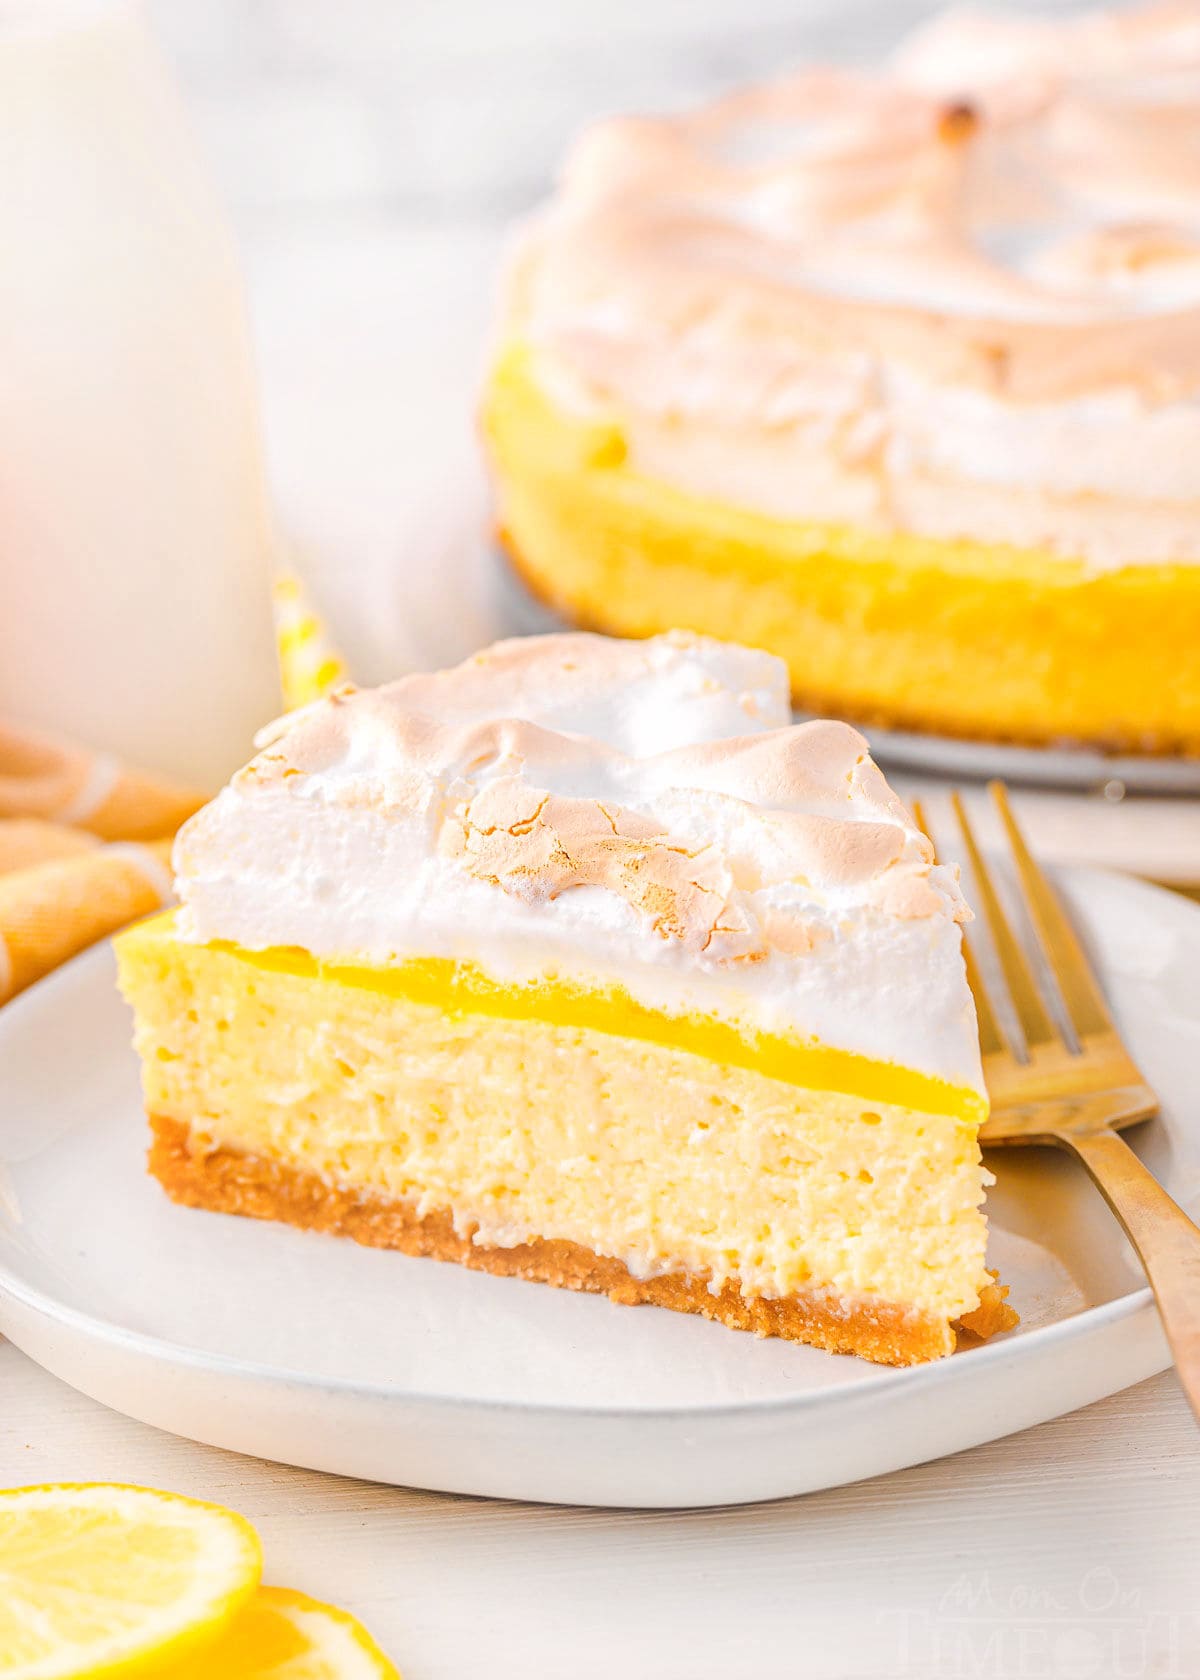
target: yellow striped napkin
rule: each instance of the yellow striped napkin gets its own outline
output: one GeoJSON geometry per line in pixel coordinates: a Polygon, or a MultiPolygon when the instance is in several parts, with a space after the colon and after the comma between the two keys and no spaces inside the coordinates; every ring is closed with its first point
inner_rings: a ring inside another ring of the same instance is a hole
{"type": "Polygon", "coordinates": [[[100,844],[99,838],[89,832],[42,820],[41,819],[0,819],[0,876],[35,865],[89,851],[100,844]]]}
{"type": "Polygon", "coordinates": [[[170,839],[147,842],[114,842],[11,871],[0,877],[0,1005],[100,938],[171,901],[170,839]]]}
{"type": "Polygon", "coordinates": [[[330,642],[324,626],[311,604],[303,584],[293,573],[277,577],[274,587],[274,600],[281,680],[285,707],[291,710],[317,700],[348,680],[348,674],[341,656],[330,642]]]}
{"type": "MultiPolygon", "coordinates": [[[[171,901],[170,836],[208,797],[202,791],[139,771],[110,755],[93,753],[76,744],[0,722],[0,1005],[99,938],[171,901]]],[[[346,668],[309,601],[300,579],[291,573],[276,580],[274,598],[283,699],[288,709],[309,703],[347,681],[346,668]]]]}
{"type": "Polygon", "coordinates": [[[173,833],[206,799],[204,792],[136,769],[107,754],[94,753],[74,743],[0,723],[0,1005],[98,939],[170,901],[172,889],[169,855],[173,833]]]}
{"type": "Polygon", "coordinates": [[[55,737],[0,723],[0,819],[37,819],[87,830],[103,838],[151,839],[174,833],[183,820],[207,800],[205,792],[137,770],[108,754],[94,752],[55,737]]]}

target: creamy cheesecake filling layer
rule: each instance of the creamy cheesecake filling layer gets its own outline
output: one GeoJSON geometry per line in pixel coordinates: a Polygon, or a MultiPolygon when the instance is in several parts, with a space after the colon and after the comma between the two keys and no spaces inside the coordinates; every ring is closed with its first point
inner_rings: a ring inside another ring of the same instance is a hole
{"type": "Polygon", "coordinates": [[[515,986],[492,976],[479,965],[442,958],[421,958],[386,966],[333,963],[296,949],[246,951],[224,941],[209,946],[265,971],[328,981],[459,1015],[472,1014],[508,1021],[535,1021],[551,1027],[572,1028],[646,1042],[695,1055],[723,1066],[739,1067],[788,1084],[936,1110],[981,1123],[987,1112],[987,1100],[972,1088],[830,1046],[757,1030],[713,1015],[663,1013],[647,1007],[619,986],[592,990],[555,974],[515,986]]]}
{"type": "MultiPolygon", "coordinates": [[[[618,985],[589,987],[574,979],[551,974],[516,984],[490,973],[477,963],[432,956],[389,964],[329,961],[298,948],[246,949],[226,940],[189,948],[227,955],[252,968],[363,990],[456,1015],[471,1014],[512,1021],[536,1021],[555,1028],[575,1028],[621,1038],[641,1040],[786,1083],[941,1112],[981,1125],[987,1114],[987,1099],[976,1088],[809,1039],[764,1031],[755,1025],[709,1014],[669,1012],[651,1008],[618,985]]],[[[166,911],[142,924],[135,937],[139,944],[176,943],[176,912],[166,911]]]]}
{"type": "MultiPolygon", "coordinates": [[[[637,1277],[686,1270],[719,1287],[732,1279],[745,1294],[780,1298],[815,1285],[953,1319],[973,1309],[986,1280],[976,1093],[934,1093],[938,1083],[901,1069],[864,1069],[862,1082],[874,1094],[808,1086],[726,1058],[731,1044],[718,1035],[699,1050],[704,1028],[689,1023],[691,1046],[647,1036],[587,1026],[568,1016],[583,1000],[564,994],[555,1003],[569,1018],[531,1019],[473,975],[465,981],[472,1007],[419,993],[447,984],[439,964],[410,975],[337,974],[294,953],[245,953],[178,942],[160,922],[134,930],[120,942],[122,985],[137,1014],[148,1110],[188,1125],[198,1148],[217,1144],[293,1166],[342,1188],[411,1203],[418,1213],[446,1212],[478,1242],[509,1248],[535,1237],[570,1241],[619,1260],[637,1277]]],[[[798,1047],[813,1069],[823,1066],[820,1047],[798,1047]]],[[[766,1068],[782,1046],[764,1050],[766,1068]]],[[[838,1070],[859,1059],[834,1057],[838,1070]]]]}

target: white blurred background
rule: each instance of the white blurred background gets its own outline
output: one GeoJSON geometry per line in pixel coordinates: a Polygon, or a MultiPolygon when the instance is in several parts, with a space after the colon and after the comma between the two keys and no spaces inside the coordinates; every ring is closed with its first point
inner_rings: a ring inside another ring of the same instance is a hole
{"type": "MultiPolygon", "coordinates": [[[[942,8],[928,0],[585,0],[150,0],[149,12],[183,82],[240,225],[256,230],[266,223],[334,223],[374,214],[424,227],[501,222],[526,207],[545,188],[560,152],[582,121],[616,110],[676,107],[749,79],[772,75],[809,56],[862,60],[883,53],[910,27],[942,8]]],[[[1073,9],[1062,0],[1026,8],[1046,14],[1073,9]]]]}
{"type": "Polygon", "coordinates": [[[148,13],[179,79],[243,244],[262,379],[270,469],[283,518],[319,607],[359,680],[382,681],[405,667],[453,660],[506,627],[487,553],[485,497],[472,436],[472,408],[505,226],[547,190],[561,151],[583,122],[609,111],[674,107],[815,56],[862,59],[883,53],[910,27],[941,8],[927,0],[485,0],[149,0],[148,13]]]}

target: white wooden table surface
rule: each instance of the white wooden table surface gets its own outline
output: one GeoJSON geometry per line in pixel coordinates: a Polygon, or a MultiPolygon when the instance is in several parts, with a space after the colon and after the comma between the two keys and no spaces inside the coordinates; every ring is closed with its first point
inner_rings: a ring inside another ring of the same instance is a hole
{"type": "Polygon", "coordinates": [[[0,1347],[0,1485],[55,1479],[119,1479],[167,1487],[234,1505],[256,1523],[265,1541],[267,1578],[335,1600],[361,1615],[410,1680],[615,1680],[1044,1680],[1108,1677],[1191,1680],[1200,1674],[1197,1544],[1200,1507],[1200,1433],[1169,1373],[1068,1417],[958,1456],[866,1483],[768,1505],[686,1513],[597,1511],[509,1504],[392,1489],[262,1463],[174,1438],[121,1417],[69,1390],[6,1344],[0,1347]]]}

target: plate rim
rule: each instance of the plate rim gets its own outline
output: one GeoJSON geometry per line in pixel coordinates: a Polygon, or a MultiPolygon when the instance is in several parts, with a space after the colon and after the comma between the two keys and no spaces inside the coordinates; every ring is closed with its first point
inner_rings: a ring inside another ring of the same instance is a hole
{"type": "MultiPolygon", "coordinates": [[[[422,1405],[466,1411],[609,1420],[713,1420],[752,1413],[757,1417],[846,1403],[856,1398],[876,1400],[901,1383],[908,1390],[949,1379],[950,1359],[941,1358],[905,1367],[878,1366],[879,1377],[840,1381],[787,1396],[695,1404],[628,1407],[473,1396],[403,1388],[396,1385],[314,1374],[187,1346],[59,1303],[30,1284],[13,1284],[11,1271],[0,1262],[0,1293],[43,1318],[88,1338],[137,1356],[214,1375],[278,1384],[326,1395],[353,1396],[400,1405],[422,1405]]],[[[964,1351],[973,1367],[1006,1362],[1046,1352],[1047,1344],[1068,1343],[1105,1329],[1152,1306],[1152,1290],[1146,1285],[1121,1296],[1030,1330],[1016,1340],[998,1340],[964,1351]]]]}
{"type": "MultiPolygon", "coordinates": [[[[880,1374],[864,1381],[861,1375],[785,1396],[716,1401],[693,1405],[663,1404],[629,1407],[458,1394],[400,1387],[396,1384],[325,1375],[277,1366],[219,1351],[195,1348],[64,1303],[19,1276],[0,1257],[0,1308],[7,1295],[27,1310],[98,1345],[109,1345],[124,1353],[213,1375],[284,1386],[326,1395],[351,1396],[400,1406],[425,1405],[469,1412],[612,1420],[713,1420],[750,1414],[763,1417],[881,1399],[902,1383],[906,1392],[949,1380],[954,1356],[905,1367],[876,1367],[880,1374]]],[[[1104,1332],[1124,1319],[1155,1312],[1150,1284],[1145,1283],[1121,1295],[1020,1334],[964,1351],[974,1372],[1015,1359],[1044,1357],[1055,1348],[1104,1332]]],[[[112,940],[101,940],[31,986],[0,1013],[0,1042],[31,1007],[47,1005],[47,994],[87,970],[112,963],[112,940]]],[[[1119,889],[1169,904],[1173,913],[1200,917],[1200,906],[1166,888],[1121,871],[1089,866],[1057,867],[1052,872],[1068,878],[1102,878],[1116,883],[1119,889]]]]}

